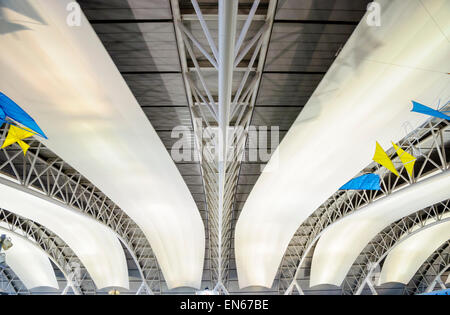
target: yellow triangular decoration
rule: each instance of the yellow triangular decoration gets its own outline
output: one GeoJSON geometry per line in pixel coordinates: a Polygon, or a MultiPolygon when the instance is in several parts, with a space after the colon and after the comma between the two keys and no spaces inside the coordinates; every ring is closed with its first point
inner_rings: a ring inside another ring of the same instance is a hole
{"type": "Polygon", "coordinates": [[[22,140],[32,136],[36,133],[31,132],[15,126],[11,125],[7,136],[1,148],[4,148],[9,146],[17,142],[22,149],[24,153],[24,155],[26,154],[30,146],[24,142],[22,140]]]}
{"type": "Polygon", "coordinates": [[[23,141],[19,140],[20,141],[17,141],[18,144],[22,149],[25,156],[27,152],[30,147],[30,145],[29,145],[23,141]]]}
{"type": "Polygon", "coordinates": [[[411,177],[413,175],[414,163],[415,165],[416,158],[410,154],[406,152],[394,143],[392,141],[393,146],[397,153],[397,154],[405,167],[405,168],[411,177]]]}
{"type": "Polygon", "coordinates": [[[376,144],[376,150],[373,159],[376,162],[385,167],[393,173],[398,176],[400,176],[399,175],[393,163],[387,154],[383,149],[377,141],[376,144]]]}

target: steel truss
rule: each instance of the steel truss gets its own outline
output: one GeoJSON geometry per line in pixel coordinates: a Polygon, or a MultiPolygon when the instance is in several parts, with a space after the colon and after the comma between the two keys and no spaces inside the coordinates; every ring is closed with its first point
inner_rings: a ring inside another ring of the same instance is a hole
{"type": "MultiPolygon", "coordinates": [[[[28,141],[30,148],[25,157],[19,146],[15,144],[6,148],[1,149],[0,158],[0,182],[34,194],[40,193],[42,198],[57,202],[63,207],[68,207],[85,215],[108,227],[124,244],[136,264],[147,292],[152,294],[161,292],[162,281],[159,266],[150,245],[143,232],[130,217],[97,188],[78,172],[34,138],[29,138],[33,141],[28,141]]],[[[8,128],[6,124],[0,131],[4,141],[8,128]]]]}
{"type": "Polygon", "coordinates": [[[84,294],[90,294],[95,293],[95,287],[82,263],[76,255],[64,241],[55,234],[43,226],[38,224],[31,220],[22,217],[3,209],[0,209],[0,222],[6,223],[9,232],[24,239],[34,246],[43,251],[48,257],[60,270],[64,276],[67,282],[66,288],[62,292],[66,294],[70,287],[75,295],[84,294]]]}
{"type": "Polygon", "coordinates": [[[196,14],[182,15],[178,0],[171,0],[175,28],[182,69],[195,136],[196,147],[199,151],[203,182],[206,194],[207,210],[206,222],[209,244],[209,259],[211,263],[211,283],[222,292],[227,293],[225,286],[228,280],[228,270],[232,245],[232,209],[241,161],[244,157],[246,140],[264,64],[277,0],[271,0],[265,15],[256,14],[260,0],[254,0],[247,16],[239,15],[239,0],[218,0],[218,14],[203,15],[198,0],[190,0],[196,14]],[[207,42],[207,47],[196,38],[184,23],[194,21],[199,23],[207,42]],[[212,93],[204,74],[216,70],[218,81],[218,91],[216,96],[212,93]],[[265,21],[253,37],[247,38],[249,28],[254,20],[265,21]],[[233,77],[237,72],[244,73],[236,91],[232,90],[233,77]],[[211,34],[210,24],[218,25],[218,48],[211,34]],[[242,29],[237,33],[237,20],[245,20],[242,29]],[[193,68],[188,67],[193,64],[193,68]]]}
{"type": "Polygon", "coordinates": [[[450,269],[450,240],[446,242],[432,254],[416,273],[412,279],[405,288],[405,294],[418,294],[432,292],[438,284],[441,289],[447,289],[441,278],[444,273],[450,269]]]}
{"type": "Polygon", "coordinates": [[[294,235],[283,257],[279,270],[280,277],[279,288],[279,293],[291,294],[295,287],[301,295],[303,291],[297,281],[300,269],[304,263],[307,256],[325,230],[335,222],[378,199],[388,195],[401,188],[410,185],[431,174],[448,171],[450,166],[448,150],[448,145],[445,141],[444,134],[450,132],[450,122],[436,118],[429,119],[425,124],[407,134],[398,144],[403,150],[408,151],[417,157],[414,175],[410,177],[403,165],[396,155],[395,151],[392,147],[387,153],[393,161],[400,175],[396,176],[373,162],[359,174],[370,173],[380,174],[382,190],[378,191],[337,191],[323,204],[302,224],[294,235]]]}
{"type": "Polygon", "coordinates": [[[8,267],[2,268],[0,266],[0,290],[3,294],[12,295],[29,295],[30,293],[27,289],[22,282],[13,271],[12,269],[8,267]]]}
{"type": "Polygon", "coordinates": [[[372,294],[377,295],[375,287],[376,283],[374,280],[376,271],[384,259],[393,249],[411,236],[423,231],[438,224],[450,221],[450,217],[443,218],[443,215],[450,213],[450,199],[443,202],[438,203],[404,218],[392,224],[376,236],[366,247],[357,259],[352,269],[356,271],[351,274],[347,275],[342,288],[344,294],[351,294],[360,295],[367,284],[372,294]]]}

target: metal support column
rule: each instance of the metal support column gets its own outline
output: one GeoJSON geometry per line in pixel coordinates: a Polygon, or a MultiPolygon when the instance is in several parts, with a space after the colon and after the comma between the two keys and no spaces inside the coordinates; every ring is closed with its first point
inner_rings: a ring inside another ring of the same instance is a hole
{"type": "Polygon", "coordinates": [[[219,194],[218,217],[218,242],[219,248],[218,267],[219,272],[218,283],[222,283],[222,236],[223,224],[224,204],[225,186],[226,178],[228,135],[228,130],[230,118],[230,108],[232,95],[232,86],[234,63],[234,50],[238,4],[238,0],[219,0],[219,94],[219,134],[218,149],[219,194]]]}

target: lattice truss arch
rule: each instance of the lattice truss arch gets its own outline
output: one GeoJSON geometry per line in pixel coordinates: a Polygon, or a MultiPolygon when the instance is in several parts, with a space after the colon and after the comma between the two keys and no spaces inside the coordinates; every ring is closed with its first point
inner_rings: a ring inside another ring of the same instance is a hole
{"type": "Polygon", "coordinates": [[[180,13],[179,0],[171,0],[172,9],[182,69],[195,136],[195,144],[199,152],[203,182],[205,188],[207,207],[207,216],[205,220],[209,242],[209,259],[211,263],[211,283],[226,291],[223,284],[227,282],[231,248],[232,232],[232,208],[241,162],[244,154],[248,131],[259,87],[277,0],[271,0],[267,8],[258,10],[261,0],[254,0],[247,14],[240,14],[238,7],[238,0],[218,0],[218,11],[204,15],[197,0],[190,0],[196,15],[180,13]],[[204,75],[212,71],[218,74],[218,94],[214,95],[204,75]],[[207,42],[202,44],[185,23],[198,23],[207,42]],[[218,25],[219,42],[217,46],[210,30],[210,25],[218,25]],[[231,89],[232,79],[239,73],[242,77],[236,92],[231,89]],[[256,20],[260,23],[260,27],[252,37],[247,36],[249,29],[256,20]],[[240,31],[236,27],[236,20],[245,21],[240,31]],[[221,42],[220,37],[228,39],[228,43],[221,42]],[[222,166],[221,159],[227,161],[222,166]]]}
{"type": "Polygon", "coordinates": [[[381,191],[337,191],[308,218],[298,229],[288,246],[279,268],[280,279],[279,284],[279,294],[291,294],[295,286],[300,293],[304,293],[296,280],[307,256],[325,230],[336,221],[358,210],[372,202],[387,195],[400,188],[413,184],[422,178],[434,172],[445,172],[449,170],[450,164],[449,146],[444,135],[450,133],[450,122],[441,119],[430,118],[423,125],[407,134],[398,144],[403,150],[411,153],[417,157],[414,174],[411,178],[392,147],[387,152],[401,176],[396,176],[374,162],[358,174],[373,173],[379,174],[381,179],[381,191]]]}
{"type": "Polygon", "coordinates": [[[450,269],[450,240],[448,240],[435,251],[420,268],[405,288],[405,294],[411,295],[412,294],[418,294],[430,292],[436,289],[445,289],[447,288],[442,280],[443,274],[450,269]]]}
{"type": "MultiPolygon", "coordinates": [[[[80,260],[68,245],[58,236],[43,226],[31,220],[19,216],[4,209],[0,209],[0,222],[6,223],[10,233],[14,233],[15,235],[24,239],[43,251],[48,257],[58,268],[62,273],[67,281],[67,285],[62,292],[62,294],[68,293],[70,287],[75,295],[84,294],[95,294],[95,286],[89,275],[80,260]]],[[[13,290],[18,294],[23,294],[18,290],[13,290]]]]}
{"type": "Polygon", "coordinates": [[[7,266],[4,268],[0,268],[0,290],[2,294],[13,295],[29,295],[30,293],[27,289],[22,282],[13,271],[12,269],[7,266]]]}
{"type": "MultiPolygon", "coordinates": [[[[7,181],[20,185],[23,190],[35,193],[36,191],[42,194],[42,198],[50,198],[54,202],[60,203],[64,207],[68,207],[90,217],[109,228],[121,241],[125,246],[136,264],[142,280],[142,285],[137,293],[160,294],[163,281],[158,263],[149,243],[143,232],[131,218],[103,193],[78,172],[34,138],[30,138],[30,148],[25,157],[17,144],[1,149],[0,158],[0,181],[7,181]]],[[[6,125],[0,129],[1,141],[5,139],[8,129],[6,125]]]]}
{"type": "Polygon", "coordinates": [[[366,286],[368,286],[372,294],[376,295],[377,293],[374,280],[376,271],[390,252],[393,249],[411,236],[437,224],[450,221],[450,217],[444,217],[444,214],[450,213],[450,200],[446,200],[438,203],[404,218],[392,224],[381,232],[369,243],[356,260],[351,270],[356,270],[352,274],[348,274],[343,284],[342,290],[343,294],[351,294],[360,295],[366,286]]]}

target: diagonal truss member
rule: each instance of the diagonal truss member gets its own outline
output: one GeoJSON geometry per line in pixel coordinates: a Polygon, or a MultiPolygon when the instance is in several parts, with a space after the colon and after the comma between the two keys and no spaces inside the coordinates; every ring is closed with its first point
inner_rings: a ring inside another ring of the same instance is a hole
{"type": "MultiPolygon", "coordinates": [[[[280,278],[279,285],[280,294],[291,294],[299,285],[298,280],[301,276],[301,271],[305,264],[316,243],[325,231],[341,219],[356,212],[375,200],[388,196],[397,190],[415,183],[432,174],[446,172],[450,169],[450,162],[448,154],[448,145],[445,134],[450,132],[450,123],[444,119],[430,119],[421,126],[407,135],[398,145],[418,157],[415,166],[416,170],[412,178],[408,173],[393,149],[389,150],[388,153],[396,166],[400,176],[395,178],[391,173],[374,162],[367,166],[361,173],[376,173],[380,175],[382,189],[378,191],[338,191],[320,206],[298,229],[287,248],[279,269],[280,278]]],[[[345,289],[349,279],[345,278],[345,289]]]]}
{"type": "Polygon", "coordinates": [[[209,241],[209,257],[211,264],[211,282],[216,285],[216,290],[226,293],[225,283],[228,279],[228,266],[230,258],[232,232],[232,207],[241,161],[244,156],[245,145],[251,118],[259,86],[275,11],[276,0],[270,0],[268,7],[260,8],[260,0],[254,0],[244,16],[241,12],[238,0],[218,0],[216,15],[209,4],[208,17],[204,16],[197,0],[190,0],[196,16],[181,13],[178,0],[171,0],[175,28],[183,75],[194,129],[196,146],[199,151],[203,182],[205,188],[207,205],[207,216],[205,224],[207,228],[209,241]],[[200,24],[202,41],[194,35],[194,31],[185,22],[200,24]],[[248,37],[250,28],[255,20],[259,22],[255,33],[248,37]],[[212,74],[216,75],[217,87],[208,80],[205,74],[212,74]],[[239,71],[241,78],[237,87],[233,84],[239,71]],[[215,35],[219,39],[217,44],[214,39],[215,35]]]}
{"type": "MultiPolygon", "coordinates": [[[[30,148],[25,157],[18,145],[14,145],[0,149],[0,171],[2,175],[0,181],[5,184],[14,186],[30,193],[39,192],[38,196],[44,199],[48,199],[86,215],[109,228],[125,246],[135,262],[146,292],[152,294],[161,292],[162,282],[159,266],[150,245],[143,232],[131,218],[102,192],[83,176],[36,139],[32,138],[33,142],[29,142],[30,148]]],[[[1,141],[5,138],[8,128],[4,126],[0,129],[1,141]]]]}

